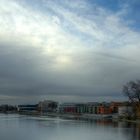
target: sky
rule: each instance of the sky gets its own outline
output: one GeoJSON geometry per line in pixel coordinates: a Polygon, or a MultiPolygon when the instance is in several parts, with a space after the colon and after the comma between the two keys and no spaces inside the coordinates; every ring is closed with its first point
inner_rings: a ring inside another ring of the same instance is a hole
{"type": "Polygon", "coordinates": [[[62,102],[76,102],[107,101],[113,101],[126,100],[122,92],[122,88],[124,84],[131,80],[135,80],[140,79],[140,15],[140,0],[60,0],[0,0],[0,104],[8,103],[11,104],[35,103],[41,100],[47,99],[62,102]]]}

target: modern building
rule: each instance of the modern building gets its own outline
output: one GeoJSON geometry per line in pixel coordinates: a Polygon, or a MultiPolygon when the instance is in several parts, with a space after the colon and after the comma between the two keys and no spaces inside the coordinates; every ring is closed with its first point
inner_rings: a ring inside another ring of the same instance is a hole
{"type": "Polygon", "coordinates": [[[97,114],[98,111],[97,111],[99,104],[100,103],[62,103],[64,104],[60,104],[59,107],[59,112],[62,113],[68,113],[83,114],[97,114]]]}
{"type": "Polygon", "coordinates": [[[75,103],[62,103],[64,104],[60,104],[59,107],[59,113],[76,113],[77,112],[77,108],[75,103]]]}
{"type": "Polygon", "coordinates": [[[22,111],[37,111],[38,105],[39,104],[34,104],[36,105],[18,105],[18,107],[17,107],[19,112],[22,111]]]}

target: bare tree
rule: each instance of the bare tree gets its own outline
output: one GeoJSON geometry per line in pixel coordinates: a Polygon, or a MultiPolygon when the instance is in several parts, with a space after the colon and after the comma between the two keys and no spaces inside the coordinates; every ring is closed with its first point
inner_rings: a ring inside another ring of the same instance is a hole
{"type": "Polygon", "coordinates": [[[123,86],[123,93],[128,97],[131,102],[135,104],[140,103],[140,80],[136,80],[138,81],[131,81],[127,83],[127,84],[123,86]]]}

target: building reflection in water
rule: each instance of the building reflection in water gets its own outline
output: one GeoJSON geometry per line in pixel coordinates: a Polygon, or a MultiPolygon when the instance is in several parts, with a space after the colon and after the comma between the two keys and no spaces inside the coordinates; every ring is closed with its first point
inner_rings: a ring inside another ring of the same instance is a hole
{"type": "Polygon", "coordinates": [[[109,127],[114,127],[119,129],[116,129],[116,132],[121,134],[125,136],[127,140],[139,140],[140,138],[140,123],[124,122],[114,122],[110,120],[97,120],[93,122],[98,126],[105,126],[105,128],[111,126],[109,127]]]}

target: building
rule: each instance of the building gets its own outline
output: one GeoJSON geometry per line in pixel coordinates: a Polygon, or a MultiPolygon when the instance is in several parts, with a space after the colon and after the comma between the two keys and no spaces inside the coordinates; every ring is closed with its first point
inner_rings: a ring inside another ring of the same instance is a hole
{"type": "Polygon", "coordinates": [[[121,102],[111,102],[110,107],[112,111],[112,113],[118,113],[118,108],[124,104],[121,102]]]}
{"type": "Polygon", "coordinates": [[[92,114],[97,114],[98,113],[98,109],[100,105],[100,103],[94,102],[89,102],[91,103],[87,103],[87,107],[88,109],[86,110],[89,110],[85,113],[92,114]]]}
{"type": "Polygon", "coordinates": [[[39,104],[34,104],[36,105],[18,105],[18,107],[17,107],[19,112],[26,111],[37,111],[38,105],[39,104]]]}
{"type": "Polygon", "coordinates": [[[131,106],[119,106],[118,109],[118,115],[121,116],[133,116],[134,114],[133,107],[131,106]]]}
{"type": "Polygon", "coordinates": [[[45,100],[38,103],[38,111],[41,112],[57,112],[58,103],[54,101],[49,100],[45,100]]]}
{"type": "Polygon", "coordinates": [[[77,107],[75,103],[62,103],[64,104],[60,104],[59,107],[59,113],[76,113],[77,111],[77,107]]]}
{"type": "Polygon", "coordinates": [[[64,104],[60,104],[59,107],[59,112],[62,113],[67,113],[82,114],[97,114],[98,110],[97,112],[99,104],[100,103],[62,103],[64,104]]]}
{"type": "Polygon", "coordinates": [[[111,106],[104,106],[102,105],[98,107],[98,114],[111,114],[112,112],[111,108],[109,107],[111,106]]]}

